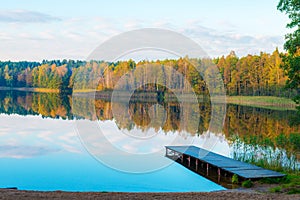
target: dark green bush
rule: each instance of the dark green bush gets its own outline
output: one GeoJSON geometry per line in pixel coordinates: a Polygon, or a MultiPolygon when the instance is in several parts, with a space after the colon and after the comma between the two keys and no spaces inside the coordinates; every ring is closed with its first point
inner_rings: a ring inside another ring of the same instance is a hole
{"type": "Polygon", "coordinates": [[[251,180],[247,180],[243,182],[242,183],[242,187],[249,188],[251,188],[253,186],[253,182],[251,180]]]}

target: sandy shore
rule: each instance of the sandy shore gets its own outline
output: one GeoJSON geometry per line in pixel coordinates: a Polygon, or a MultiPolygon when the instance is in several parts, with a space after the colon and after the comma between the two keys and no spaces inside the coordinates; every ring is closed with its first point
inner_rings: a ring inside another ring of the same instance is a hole
{"type": "Polygon", "coordinates": [[[268,200],[274,199],[283,200],[287,199],[294,200],[300,200],[300,195],[273,194],[260,193],[250,190],[232,190],[215,192],[193,193],[123,193],[115,192],[117,193],[83,192],[66,192],[58,191],[48,192],[26,191],[16,190],[0,189],[0,199],[10,200],[21,199],[29,200],[40,199],[73,199],[77,200],[86,199],[116,200],[125,199],[131,200],[150,199],[156,199],[154,200],[163,199],[168,199],[172,200],[187,199],[205,200],[209,199],[220,200],[228,199],[233,200],[241,200],[245,199],[250,200],[268,200]]]}

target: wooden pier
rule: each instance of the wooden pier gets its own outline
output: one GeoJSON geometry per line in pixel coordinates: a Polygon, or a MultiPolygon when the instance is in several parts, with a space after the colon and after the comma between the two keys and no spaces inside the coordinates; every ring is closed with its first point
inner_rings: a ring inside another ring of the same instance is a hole
{"type": "Polygon", "coordinates": [[[274,171],[265,169],[254,165],[235,160],[194,146],[166,146],[166,157],[172,159],[188,168],[193,171],[227,188],[231,188],[232,184],[232,177],[235,173],[237,175],[240,182],[246,180],[256,180],[264,178],[276,178],[285,176],[285,175],[274,171]]]}

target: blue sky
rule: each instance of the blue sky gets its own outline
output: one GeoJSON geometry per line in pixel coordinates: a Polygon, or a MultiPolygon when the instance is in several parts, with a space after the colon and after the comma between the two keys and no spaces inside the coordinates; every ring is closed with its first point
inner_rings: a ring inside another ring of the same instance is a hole
{"type": "Polygon", "coordinates": [[[262,52],[271,52],[277,47],[282,48],[284,41],[284,35],[289,31],[284,27],[289,20],[285,15],[276,10],[277,0],[254,0],[250,1],[242,0],[197,0],[180,1],[172,0],[155,0],[151,1],[141,0],[116,1],[118,0],[105,1],[87,0],[83,1],[75,0],[45,0],[41,1],[35,0],[12,0],[2,3],[0,11],[0,53],[0,60],[35,60],[39,61],[43,59],[85,59],[99,44],[113,36],[129,30],[141,28],[164,28],[181,33],[197,42],[212,57],[228,54],[231,50],[235,50],[238,56],[262,52]]]}

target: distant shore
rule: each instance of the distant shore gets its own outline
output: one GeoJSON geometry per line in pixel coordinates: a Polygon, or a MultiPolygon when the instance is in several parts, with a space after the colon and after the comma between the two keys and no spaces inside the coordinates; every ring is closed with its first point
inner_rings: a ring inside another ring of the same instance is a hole
{"type": "Polygon", "coordinates": [[[58,89],[42,88],[38,88],[22,87],[0,87],[0,91],[2,90],[7,91],[12,90],[16,91],[31,92],[49,93],[58,93],[61,91],[58,89]]]}
{"type": "MultiPolygon", "coordinates": [[[[268,96],[226,96],[226,103],[247,106],[262,108],[281,110],[295,110],[296,106],[295,102],[290,99],[284,97],[268,96]]],[[[170,102],[177,101],[178,98],[186,102],[192,102],[196,101],[194,93],[179,94],[176,95],[167,93],[161,98],[157,92],[136,92],[129,98],[135,101],[156,102],[158,99],[166,102],[170,102]]],[[[105,91],[100,91],[88,90],[76,90],[73,94],[80,97],[86,97],[100,99],[109,101],[112,97],[113,91],[109,90],[105,91]]],[[[27,92],[50,93],[61,93],[60,89],[40,88],[32,88],[22,87],[18,88],[16,87],[12,88],[8,87],[0,87],[0,90],[8,91],[10,90],[27,92]]],[[[200,102],[208,102],[210,101],[218,103],[224,103],[224,98],[216,95],[210,98],[202,95],[198,95],[196,99],[200,102]]],[[[120,101],[128,99],[128,93],[124,91],[115,91],[114,94],[120,101]]],[[[66,91],[71,94],[71,90],[66,91]]]]}

